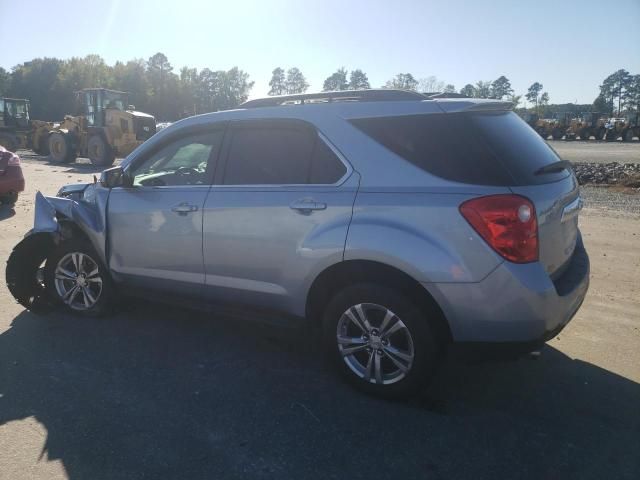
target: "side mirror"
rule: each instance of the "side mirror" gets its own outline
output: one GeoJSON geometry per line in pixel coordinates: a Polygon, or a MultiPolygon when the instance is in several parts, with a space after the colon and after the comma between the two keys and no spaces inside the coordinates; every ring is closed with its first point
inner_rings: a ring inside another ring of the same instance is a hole
{"type": "Polygon", "coordinates": [[[128,179],[125,172],[123,168],[118,166],[103,171],[100,177],[100,183],[102,187],[109,188],[120,187],[124,186],[128,186],[128,179]]]}

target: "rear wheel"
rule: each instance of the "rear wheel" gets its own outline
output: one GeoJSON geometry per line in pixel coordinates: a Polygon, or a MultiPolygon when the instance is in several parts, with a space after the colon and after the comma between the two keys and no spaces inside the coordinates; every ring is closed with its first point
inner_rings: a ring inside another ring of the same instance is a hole
{"type": "Polygon", "coordinates": [[[605,137],[606,133],[606,129],[604,128],[599,128],[596,133],[595,138],[598,140],[602,141],[605,137]]]}
{"type": "Polygon", "coordinates": [[[582,129],[580,133],[580,138],[585,141],[587,141],[590,139],[591,133],[588,129],[582,129]]]}
{"type": "Polygon", "coordinates": [[[631,127],[624,132],[623,133],[622,137],[623,141],[627,142],[631,142],[633,140],[634,134],[633,130],[631,127]]]}
{"type": "Polygon", "coordinates": [[[88,156],[92,164],[96,166],[108,166],[113,164],[115,157],[113,151],[101,135],[93,135],[88,142],[88,156]]]}
{"type": "Polygon", "coordinates": [[[100,260],[96,252],[88,242],[71,239],[60,244],[47,259],[44,273],[45,285],[50,298],[67,309],[84,315],[95,316],[105,314],[110,310],[113,293],[113,288],[106,268],[100,260]]]}
{"type": "Polygon", "coordinates": [[[329,303],[323,317],[323,334],[326,351],[344,378],[355,387],[368,393],[387,398],[402,398],[412,395],[425,385],[436,367],[440,347],[429,322],[430,312],[424,312],[401,292],[387,287],[373,284],[357,284],[348,287],[337,293],[329,303]]]}
{"type": "Polygon", "coordinates": [[[33,151],[37,154],[42,156],[46,156],[49,155],[49,150],[48,139],[47,137],[43,137],[38,140],[37,144],[33,146],[33,151]]]}
{"type": "Polygon", "coordinates": [[[616,132],[612,130],[608,130],[605,135],[605,140],[608,141],[615,141],[617,138],[618,137],[617,132],[616,132]]]}
{"type": "Polygon", "coordinates": [[[53,163],[69,163],[75,160],[75,154],[72,147],[71,142],[67,135],[59,132],[54,132],[49,136],[48,140],[49,154],[50,158],[53,163]]]}
{"type": "Polygon", "coordinates": [[[563,133],[561,129],[559,128],[554,128],[552,132],[552,137],[554,140],[558,140],[562,138],[563,137],[563,133]]]}
{"type": "Polygon", "coordinates": [[[0,146],[4,147],[7,151],[8,150],[14,153],[17,147],[17,140],[13,135],[5,133],[0,133],[0,146]]]}

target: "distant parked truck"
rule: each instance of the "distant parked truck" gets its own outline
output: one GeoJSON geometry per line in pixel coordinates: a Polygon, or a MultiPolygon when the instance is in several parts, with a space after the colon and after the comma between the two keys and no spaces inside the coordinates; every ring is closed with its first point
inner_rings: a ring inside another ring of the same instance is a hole
{"type": "Polygon", "coordinates": [[[155,118],[151,115],[136,111],[134,106],[128,103],[128,93],[100,88],[90,88],[77,92],[77,107],[76,116],[66,115],[62,123],[50,131],[48,143],[51,161],[58,163],[66,163],[74,161],[77,156],[87,156],[94,165],[101,166],[111,165],[117,156],[124,157],[149,138],[156,132],[155,118]]]}
{"type": "Polygon", "coordinates": [[[53,125],[52,123],[30,119],[30,102],[28,99],[6,98],[0,98],[0,145],[10,151],[14,152],[18,149],[31,149],[36,153],[42,155],[48,155],[48,134],[53,125]]]}

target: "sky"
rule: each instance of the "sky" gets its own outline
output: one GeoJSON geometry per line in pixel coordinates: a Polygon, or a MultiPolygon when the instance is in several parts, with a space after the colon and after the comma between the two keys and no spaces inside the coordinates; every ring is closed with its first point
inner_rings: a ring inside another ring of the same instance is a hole
{"type": "Polygon", "coordinates": [[[517,94],[523,94],[534,81],[542,83],[553,103],[591,103],[598,94],[598,86],[606,76],[621,68],[640,75],[640,0],[617,0],[613,3],[591,0],[481,0],[392,0],[322,0],[218,1],[208,0],[75,0],[0,0],[0,18],[5,19],[5,28],[0,29],[0,65],[6,69],[37,57],[67,58],[95,53],[109,62],[150,57],[159,51],[167,55],[176,73],[183,66],[220,70],[238,66],[255,82],[250,98],[265,96],[273,68],[299,67],[311,85],[309,92],[321,90],[324,79],[340,67],[364,70],[373,87],[379,87],[396,74],[410,72],[418,79],[433,75],[457,88],[482,80],[489,81],[505,74],[517,94]],[[15,17],[14,27],[8,29],[6,19],[15,17]]]}

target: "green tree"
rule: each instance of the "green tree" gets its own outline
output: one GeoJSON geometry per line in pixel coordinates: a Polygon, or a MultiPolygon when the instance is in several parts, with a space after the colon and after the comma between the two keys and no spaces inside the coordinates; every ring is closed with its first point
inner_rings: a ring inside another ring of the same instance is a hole
{"type": "Polygon", "coordinates": [[[627,103],[628,109],[638,112],[640,111],[640,74],[632,76],[628,87],[627,88],[628,94],[627,103]]]}
{"type": "Polygon", "coordinates": [[[548,106],[549,104],[549,95],[547,92],[543,92],[540,97],[540,98],[539,102],[541,106],[548,106]]]}
{"type": "Polygon", "coordinates": [[[418,81],[415,79],[411,73],[399,73],[394,77],[386,82],[383,88],[396,89],[409,90],[413,90],[415,91],[418,85],[418,81]]]}
{"type": "Polygon", "coordinates": [[[467,84],[460,90],[460,94],[464,95],[471,98],[476,96],[475,87],[471,84],[467,84]]]}
{"type": "Polygon", "coordinates": [[[142,59],[134,59],[125,63],[119,61],[113,66],[112,73],[112,87],[118,90],[124,91],[129,93],[130,103],[134,104],[136,108],[141,111],[149,111],[149,93],[150,87],[146,72],[146,62],[142,59]]]}
{"type": "Polygon", "coordinates": [[[603,113],[610,113],[610,104],[606,98],[601,94],[594,100],[593,105],[593,111],[603,113]]]}
{"type": "Polygon", "coordinates": [[[535,110],[537,113],[540,100],[540,93],[543,89],[543,85],[538,82],[534,82],[528,89],[527,93],[525,96],[527,100],[535,105],[535,110]]]}
{"type": "Polygon", "coordinates": [[[267,95],[282,95],[286,93],[287,89],[285,77],[285,71],[280,67],[276,67],[272,72],[272,77],[269,83],[270,89],[267,95]]]}
{"type": "Polygon", "coordinates": [[[147,60],[147,70],[152,92],[152,103],[159,118],[163,120],[167,118],[167,107],[165,99],[165,92],[173,67],[163,53],[158,52],[147,60]]]}
{"type": "Polygon", "coordinates": [[[309,86],[307,82],[305,77],[299,69],[294,67],[287,70],[286,86],[286,90],[288,94],[297,94],[306,92],[309,86]]]}
{"type": "Polygon", "coordinates": [[[491,95],[491,83],[487,81],[478,81],[474,88],[475,98],[489,98],[491,95]]]}
{"type": "Polygon", "coordinates": [[[456,91],[455,86],[452,84],[446,84],[443,91],[445,92],[443,93],[455,93],[456,91]]]}
{"type": "Polygon", "coordinates": [[[5,94],[9,89],[9,84],[11,77],[9,73],[4,68],[0,67],[0,96],[4,96],[5,94]]]}
{"type": "Polygon", "coordinates": [[[509,96],[513,94],[513,90],[511,87],[510,81],[503,75],[497,79],[492,82],[491,86],[491,90],[490,97],[494,99],[502,99],[509,96]]]}
{"type": "Polygon", "coordinates": [[[61,120],[65,114],[71,113],[71,106],[65,103],[64,95],[59,96],[58,75],[64,63],[63,61],[55,58],[37,58],[16,66],[12,70],[9,88],[5,95],[18,98],[28,98],[31,102],[31,113],[33,118],[43,120],[61,120]]]}
{"type": "Polygon", "coordinates": [[[609,101],[611,113],[613,113],[617,98],[617,109],[618,113],[622,112],[623,107],[629,95],[629,87],[631,87],[633,80],[629,72],[624,69],[619,69],[619,70],[608,76],[600,87],[601,95],[609,101]]]}
{"type": "Polygon", "coordinates": [[[512,103],[513,107],[512,107],[515,111],[518,107],[521,102],[522,96],[520,95],[510,94],[507,98],[508,101],[512,103]]]}
{"type": "Polygon", "coordinates": [[[180,71],[179,83],[180,105],[181,110],[180,117],[182,118],[200,113],[198,107],[196,99],[198,87],[198,82],[199,76],[196,68],[191,68],[184,66],[180,71]]]}
{"type": "Polygon", "coordinates": [[[361,69],[357,69],[350,72],[349,88],[353,90],[368,89],[370,88],[370,84],[367,76],[361,69]]]}
{"type": "Polygon", "coordinates": [[[347,73],[346,68],[342,67],[335,72],[330,76],[324,80],[323,87],[323,91],[332,91],[347,90],[349,87],[349,83],[347,79],[347,73]]]}
{"type": "Polygon", "coordinates": [[[430,76],[425,78],[421,78],[418,82],[417,91],[424,93],[439,93],[443,91],[445,87],[445,82],[441,81],[435,76],[430,76]]]}

